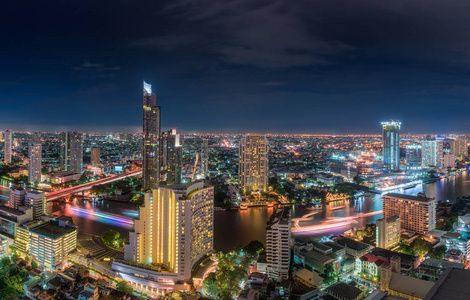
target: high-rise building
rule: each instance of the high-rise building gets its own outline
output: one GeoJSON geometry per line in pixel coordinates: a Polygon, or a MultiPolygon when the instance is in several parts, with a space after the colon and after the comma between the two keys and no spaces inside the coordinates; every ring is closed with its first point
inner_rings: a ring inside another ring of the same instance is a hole
{"type": "Polygon", "coordinates": [[[254,134],[247,134],[241,138],[239,148],[239,183],[244,192],[255,191],[268,192],[268,142],[266,136],[254,134]]]}
{"type": "Polygon", "coordinates": [[[68,133],[66,132],[61,132],[59,136],[59,167],[62,171],[66,171],[68,170],[69,152],[69,148],[68,133]]]}
{"type": "Polygon", "coordinates": [[[64,171],[70,171],[81,174],[83,167],[83,135],[78,132],[63,132],[60,134],[59,145],[60,149],[59,154],[59,167],[64,171]]]}
{"type": "Polygon", "coordinates": [[[445,153],[443,157],[443,167],[446,168],[454,168],[455,166],[455,155],[453,154],[445,153]]]}
{"type": "Polygon", "coordinates": [[[91,164],[95,165],[99,165],[100,163],[100,147],[96,145],[95,145],[91,147],[91,164]]]}
{"type": "Polygon", "coordinates": [[[10,130],[5,130],[4,135],[4,163],[6,164],[10,164],[12,161],[12,134],[10,130]]]}
{"type": "Polygon", "coordinates": [[[450,147],[451,145],[451,151],[450,153],[455,155],[455,158],[459,160],[463,160],[467,155],[468,157],[468,140],[465,138],[458,138],[451,142],[450,147]]]}
{"type": "Polygon", "coordinates": [[[407,172],[411,172],[419,170],[421,170],[422,164],[422,150],[421,145],[407,145],[405,146],[406,154],[406,170],[407,172]]]}
{"type": "Polygon", "coordinates": [[[70,159],[69,170],[80,174],[82,173],[83,165],[83,137],[81,133],[77,132],[71,132],[70,134],[69,132],[70,152],[70,159]]]}
{"type": "Polygon", "coordinates": [[[32,209],[33,213],[33,217],[34,219],[38,219],[38,218],[46,213],[46,201],[45,194],[44,192],[32,191],[26,191],[25,198],[25,206],[32,209]]]}
{"type": "Polygon", "coordinates": [[[53,220],[40,224],[29,229],[29,251],[32,260],[36,261],[40,267],[47,270],[56,271],[63,268],[68,263],[69,253],[76,249],[77,241],[77,229],[72,223],[64,218],[58,218],[57,220],[53,220]]]}
{"type": "Polygon", "coordinates": [[[10,192],[9,207],[16,209],[19,209],[19,207],[24,206],[25,206],[25,201],[26,191],[22,188],[12,188],[14,187],[10,188],[10,192]]]}
{"type": "Polygon", "coordinates": [[[42,147],[41,143],[30,143],[29,146],[29,164],[28,169],[29,173],[29,181],[32,182],[41,182],[42,157],[42,147]]]}
{"type": "Polygon", "coordinates": [[[267,229],[266,238],[266,261],[267,265],[266,270],[268,277],[276,279],[287,279],[289,270],[291,255],[291,214],[290,207],[284,206],[277,210],[274,220],[267,229]]]}
{"type": "Polygon", "coordinates": [[[443,145],[442,141],[438,140],[434,140],[430,141],[423,141],[421,147],[422,145],[422,168],[429,168],[433,167],[442,168],[443,164],[443,145]]]}
{"type": "Polygon", "coordinates": [[[166,176],[166,184],[171,185],[181,183],[182,163],[182,148],[180,142],[180,135],[176,133],[176,128],[162,134],[162,169],[166,176]]]}
{"type": "Polygon", "coordinates": [[[141,207],[139,218],[135,220],[135,231],[130,233],[129,244],[125,245],[125,260],[148,265],[165,265],[169,272],[177,274],[178,280],[188,280],[191,276],[191,269],[196,262],[213,250],[213,204],[214,194],[213,187],[206,187],[203,181],[197,181],[189,184],[181,184],[161,187],[153,189],[145,194],[145,206],[141,207]]]}
{"type": "Polygon", "coordinates": [[[383,156],[384,166],[386,170],[391,171],[399,171],[400,163],[400,136],[401,122],[392,120],[388,122],[382,122],[383,132],[383,156]]]}
{"type": "Polygon", "coordinates": [[[376,246],[382,248],[388,249],[398,244],[400,240],[400,230],[401,228],[400,223],[400,219],[399,215],[398,215],[387,218],[380,219],[376,221],[376,246]]]}
{"type": "Polygon", "coordinates": [[[202,141],[201,150],[201,172],[204,178],[208,176],[209,175],[208,168],[209,158],[208,139],[204,138],[202,141]]]}
{"type": "Polygon", "coordinates": [[[143,149],[142,153],[143,159],[143,167],[142,171],[143,183],[143,189],[144,191],[158,187],[160,179],[160,144],[161,122],[160,120],[161,108],[156,105],[156,95],[152,92],[151,85],[143,81],[143,149]]]}
{"type": "Polygon", "coordinates": [[[400,219],[401,228],[404,229],[424,234],[434,229],[436,225],[436,208],[437,202],[435,198],[429,198],[421,193],[416,196],[392,193],[382,195],[383,203],[383,217],[386,219],[398,215],[400,219]]]}

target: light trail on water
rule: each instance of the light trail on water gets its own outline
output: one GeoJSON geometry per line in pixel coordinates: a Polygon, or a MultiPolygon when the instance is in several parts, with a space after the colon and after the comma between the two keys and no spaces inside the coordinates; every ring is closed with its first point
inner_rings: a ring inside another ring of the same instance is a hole
{"type": "Polygon", "coordinates": [[[95,211],[92,211],[80,208],[75,207],[71,207],[72,210],[81,213],[92,216],[111,220],[115,221],[129,225],[134,225],[134,221],[132,220],[121,217],[114,215],[107,214],[95,211]]]}

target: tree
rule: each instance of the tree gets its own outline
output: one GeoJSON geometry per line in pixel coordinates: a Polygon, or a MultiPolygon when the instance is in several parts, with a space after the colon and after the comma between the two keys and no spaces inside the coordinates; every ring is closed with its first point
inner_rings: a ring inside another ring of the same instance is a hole
{"type": "Polygon", "coordinates": [[[116,289],[121,292],[128,294],[130,294],[134,291],[133,290],[128,284],[126,281],[119,281],[116,285],[116,289]]]}
{"type": "Polygon", "coordinates": [[[439,246],[430,250],[429,252],[429,256],[432,258],[441,259],[445,259],[446,249],[447,251],[446,246],[442,245],[439,246]]]}
{"type": "Polygon", "coordinates": [[[233,255],[229,254],[225,255],[220,252],[217,256],[218,263],[215,272],[209,274],[204,281],[204,291],[216,299],[233,299],[234,296],[240,294],[242,284],[247,278],[248,268],[251,262],[251,259],[244,258],[237,254],[233,255]]]}
{"type": "Polygon", "coordinates": [[[38,267],[38,266],[37,262],[33,260],[32,262],[31,260],[31,266],[33,269],[37,269],[38,267]]]}
{"type": "Polygon", "coordinates": [[[250,241],[250,243],[243,248],[244,252],[248,255],[252,257],[256,257],[260,251],[262,251],[264,248],[264,244],[257,240],[252,240],[254,241],[250,241]]]}
{"type": "Polygon", "coordinates": [[[114,230],[107,230],[102,234],[100,238],[103,243],[109,247],[118,248],[118,249],[123,247],[123,241],[120,236],[120,233],[114,230]]]}

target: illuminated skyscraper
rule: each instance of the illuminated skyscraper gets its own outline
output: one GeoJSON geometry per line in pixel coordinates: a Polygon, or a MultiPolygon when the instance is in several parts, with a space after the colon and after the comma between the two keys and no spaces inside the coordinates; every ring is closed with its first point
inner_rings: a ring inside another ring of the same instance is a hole
{"type": "Polygon", "coordinates": [[[67,171],[68,169],[69,150],[68,133],[66,132],[61,132],[59,136],[59,168],[63,171],[67,171]]]}
{"type": "Polygon", "coordinates": [[[158,187],[160,178],[160,131],[160,118],[161,108],[156,105],[156,95],[152,93],[151,85],[143,81],[143,149],[142,153],[143,157],[143,168],[142,172],[143,180],[143,191],[158,187]]]}
{"type": "Polygon", "coordinates": [[[392,120],[388,122],[382,122],[383,130],[383,156],[384,166],[386,170],[391,171],[399,171],[400,161],[400,134],[401,122],[392,120]]]}
{"type": "Polygon", "coordinates": [[[176,133],[176,128],[162,134],[162,168],[166,175],[166,183],[169,185],[176,184],[181,182],[182,154],[182,148],[180,142],[180,135],[176,133]]]}
{"type": "Polygon", "coordinates": [[[201,150],[201,170],[203,177],[207,177],[209,175],[208,168],[209,157],[208,146],[208,139],[204,138],[202,141],[201,150]]]}
{"type": "Polygon", "coordinates": [[[422,141],[422,168],[428,168],[433,167],[442,168],[443,164],[443,145],[442,141],[438,140],[434,140],[430,141],[422,141]]]}
{"type": "Polygon", "coordinates": [[[14,187],[10,188],[10,192],[9,207],[16,209],[19,209],[19,207],[24,206],[25,206],[25,202],[26,190],[25,190],[22,188],[12,188],[14,187]]]}
{"type": "Polygon", "coordinates": [[[390,248],[394,246],[400,242],[400,232],[401,228],[400,223],[400,219],[399,215],[395,215],[388,218],[384,218],[376,221],[376,247],[384,248],[386,249],[390,248]]]}
{"type": "Polygon", "coordinates": [[[69,170],[80,174],[82,173],[83,163],[83,137],[81,133],[77,132],[69,132],[70,152],[69,150],[70,156],[69,170]]]}
{"type": "Polygon", "coordinates": [[[25,198],[25,206],[31,208],[33,212],[33,218],[36,219],[45,214],[46,214],[46,201],[45,194],[44,192],[32,191],[26,191],[25,198]]]}
{"type": "Polygon", "coordinates": [[[465,138],[460,138],[451,142],[450,147],[451,145],[451,154],[454,154],[456,159],[463,160],[468,154],[468,140],[465,138]]]}
{"type": "Polygon", "coordinates": [[[241,187],[245,192],[252,191],[256,191],[267,192],[268,188],[268,141],[264,135],[248,134],[241,138],[239,148],[239,183],[241,187]]]}
{"type": "Polygon", "coordinates": [[[10,130],[5,130],[4,135],[4,163],[6,164],[10,164],[12,161],[12,134],[10,130]]]}
{"type": "Polygon", "coordinates": [[[91,164],[95,165],[99,165],[100,163],[100,147],[96,145],[95,145],[91,147],[91,164]]]}
{"type": "MultiPolygon", "coordinates": [[[[213,250],[213,210],[214,192],[213,187],[205,186],[203,180],[187,184],[180,184],[160,187],[145,193],[145,205],[140,208],[139,219],[135,219],[135,230],[129,235],[129,244],[125,245],[125,260],[131,261],[141,264],[166,265],[170,273],[175,273],[178,280],[188,280],[191,276],[191,270],[195,263],[213,250]]],[[[134,272],[125,278],[132,282],[134,272]]],[[[119,268],[122,274],[125,268],[119,268]]],[[[134,278],[138,282],[143,278],[134,278]]]]}
{"type": "Polygon", "coordinates": [[[82,173],[83,163],[83,135],[78,132],[61,132],[59,140],[59,148],[60,146],[59,155],[59,167],[64,171],[72,171],[76,173],[82,173]]]}
{"type": "Polygon", "coordinates": [[[28,168],[29,172],[29,181],[32,182],[41,182],[41,178],[42,158],[42,147],[41,143],[30,143],[29,146],[29,164],[28,168]]]}
{"type": "Polygon", "coordinates": [[[406,170],[407,172],[411,172],[416,171],[421,169],[422,159],[422,150],[421,145],[406,145],[406,170]]]}

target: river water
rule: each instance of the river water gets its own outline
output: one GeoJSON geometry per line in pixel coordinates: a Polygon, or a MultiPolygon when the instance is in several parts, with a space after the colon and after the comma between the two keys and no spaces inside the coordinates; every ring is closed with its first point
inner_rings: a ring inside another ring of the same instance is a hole
{"type": "MultiPolygon", "coordinates": [[[[258,240],[265,243],[266,223],[276,208],[257,207],[242,211],[214,212],[214,249],[221,251],[228,251],[239,245],[245,245],[252,240],[258,240]]],[[[105,201],[94,203],[80,199],[73,199],[70,204],[58,203],[48,203],[47,211],[54,214],[71,216],[80,231],[98,235],[109,229],[118,230],[122,236],[127,237],[133,226],[126,223],[75,209],[80,208],[90,212],[105,212],[129,218],[138,217],[138,207],[124,203],[105,201]]],[[[341,233],[355,226],[361,227],[369,223],[373,223],[383,215],[373,213],[382,209],[381,195],[376,194],[371,195],[343,203],[331,204],[320,210],[308,218],[299,222],[300,227],[318,225],[335,218],[342,218],[362,214],[372,213],[365,217],[356,218],[355,222],[331,227],[327,229],[298,233],[294,233],[294,236],[306,239],[315,239],[325,235],[341,233]]],[[[428,196],[434,197],[438,200],[454,202],[457,197],[470,196],[470,184],[469,173],[466,171],[461,174],[447,178],[428,184],[419,185],[414,188],[394,192],[415,195],[423,190],[428,196]]],[[[300,218],[305,215],[314,212],[298,206],[292,206],[292,218],[300,218]]],[[[0,186],[0,201],[5,203],[9,195],[8,189],[0,186]]]]}

